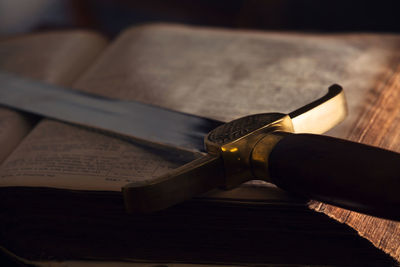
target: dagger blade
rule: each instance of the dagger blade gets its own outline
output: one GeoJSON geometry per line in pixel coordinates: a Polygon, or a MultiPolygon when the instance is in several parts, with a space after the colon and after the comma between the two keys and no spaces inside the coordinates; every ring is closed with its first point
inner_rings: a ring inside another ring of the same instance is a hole
{"type": "Polygon", "coordinates": [[[102,130],[142,141],[177,147],[190,151],[205,151],[203,140],[205,135],[213,129],[222,124],[222,122],[198,116],[175,111],[134,101],[127,101],[107,98],[57,86],[44,83],[5,72],[0,72],[0,104],[10,108],[61,121],[102,130]]]}

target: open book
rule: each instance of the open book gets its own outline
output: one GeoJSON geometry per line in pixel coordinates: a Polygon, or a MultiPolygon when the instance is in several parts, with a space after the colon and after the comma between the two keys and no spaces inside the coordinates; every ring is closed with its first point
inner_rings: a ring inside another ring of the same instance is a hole
{"type": "MultiPolygon", "coordinates": [[[[336,212],[344,210],[294,197],[265,182],[251,182],[231,191],[214,191],[161,212],[145,215],[126,215],[120,188],[128,182],[150,180],[193,159],[176,151],[168,151],[121,140],[92,131],[50,120],[34,118],[3,108],[0,112],[0,145],[2,149],[0,172],[1,246],[15,254],[31,260],[70,260],[83,259],[213,263],[346,264],[393,264],[392,259],[359,235],[351,228],[309,208],[327,212],[341,220],[336,212]]],[[[367,34],[325,35],[239,31],[158,24],[127,29],[108,45],[102,36],[87,32],[64,32],[37,34],[0,41],[0,68],[53,83],[104,96],[138,101],[224,121],[255,113],[278,112],[287,113],[323,95],[331,84],[338,83],[344,87],[349,103],[350,117],[327,134],[344,138],[354,135],[377,107],[376,100],[383,97],[387,77],[394,75],[400,54],[400,36],[367,34]]],[[[398,260],[400,247],[395,238],[399,236],[397,223],[355,214],[361,218],[353,227],[398,260]],[[367,235],[376,224],[384,226],[383,236],[389,235],[387,228],[392,227],[391,240],[382,245],[382,235],[367,235]]]]}

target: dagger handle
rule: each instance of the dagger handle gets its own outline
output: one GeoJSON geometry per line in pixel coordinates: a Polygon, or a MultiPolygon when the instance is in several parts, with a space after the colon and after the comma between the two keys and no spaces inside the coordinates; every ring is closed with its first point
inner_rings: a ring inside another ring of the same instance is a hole
{"type": "Polygon", "coordinates": [[[301,195],[345,208],[377,216],[400,221],[400,154],[379,148],[344,140],[320,135],[275,133],[282,138],[276,144],[269,155],[268,171],[273,183],[286,190],[301,195]]]}

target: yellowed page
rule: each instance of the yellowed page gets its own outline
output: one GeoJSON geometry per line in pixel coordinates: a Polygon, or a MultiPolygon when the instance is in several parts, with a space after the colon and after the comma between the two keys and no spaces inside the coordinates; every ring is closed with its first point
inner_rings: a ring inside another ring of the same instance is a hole
{"type": "MultiPolygon", "coordinates": [[[[224,120],[228,120],[251,113],[270,112],[288,112],[324,94],[331,83],[340,83],[346,88],[352,116],[337,134],[342,136],[350,129],[359,108],[364,100],[364,94],[375,85],[381,74],[391,67],[393,59],[397,58],[400,52],[397,48],[400,43],[400,37],[388,35],[310,35],[201,29],[181,26],[156,25],[129,29],[114,41],[98,60],[73,86],[82,90],[111,97],[141,101],[177,110],[224,120]]],[[[5,186],[22,185],[89,190],[103,190],[118,191],[127,182],[153,178],[186,160],[170,159],[170,155],[149,151],[138,145],[126,143],[85,130],[78,130],[57,122],[42,121],[0,168],[0,185],[5,186]]]]}
{"type": "Polygon", "coordinates": [[[324,35],[239,31],[233,31],[172,25],[153,25],[131,28],[124,32],[103,55],[96,64],[74,85],[82,90],[103,95],[135,100],[224,121],[228,121],[245,115],[266,112],[289,112],[308,103],[325,93],[331,84],[338,83],[345,88],[351,113],[345,123],[336,130],[336,135],[345,136],[364,102],[364,94],[374,87],[381,75],[391,68],[400,55],[400,37],[391,35],[356,34],[352,35],[324,35]]]}
{"type": "Polygon", "coordinates": [[[42,120],[23,141],[21,144],[3,164],[0,173],[0,185],[11,184],[17,186],[40,186],[72,189],[120,191],[122,184],[154,178],[167,171],[178,166],[177,162],[171,162],[162,155],[154,154],[139,146],[135,146],[121,140],[76,127],[49,120],[42,120]]]}
{"type": "MultiPolygon", "coordinates": [[[[96,58],[99,53],[106,45],[106,40],[101,36],[94,33],[82,31],[69,31],[64,32],[57,32],[39,33],[9,38],[0,41],[0,70],[19,74],[28,77],[59,85],[69,86],[88,65],[96,58]]],[[[0,108],[0,163],[6,158],[30,130],[32,126],[32,120],[16,112],[4,108],[0,108]]]]}

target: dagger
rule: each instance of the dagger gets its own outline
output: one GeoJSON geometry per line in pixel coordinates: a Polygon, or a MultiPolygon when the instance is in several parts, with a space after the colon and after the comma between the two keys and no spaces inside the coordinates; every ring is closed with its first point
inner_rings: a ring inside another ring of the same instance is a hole
{"type": "Polygon", "coordinates": [[[125,185],[122,189],[126,207],[129,212],[149,212],[165,208],[217,187],[231,188],[251,179],[259,179],[272,182],[282,188],[297,194],[346,208],[385,218],[399,220],[400,184],[398,177],[400,166],[400,155],[391,151],[330,137],[318,135],[330,129],[344,119],[347,113],[344,94],[341,86],[333,85],[325,96],[303,107],[288,114],[270,113],[247,116],[225,124],[217,121],[130,101],[124,101],[99,97],[38,82],[6,73],[0,73],[0,104],[9,107],[62,121],[95,128],[137,140],[177,147],[191,152],[204,151],[202,138],[204,137],[205,152],[203,156],[156,179],[146,183],[132,183],[125,185]]]}

